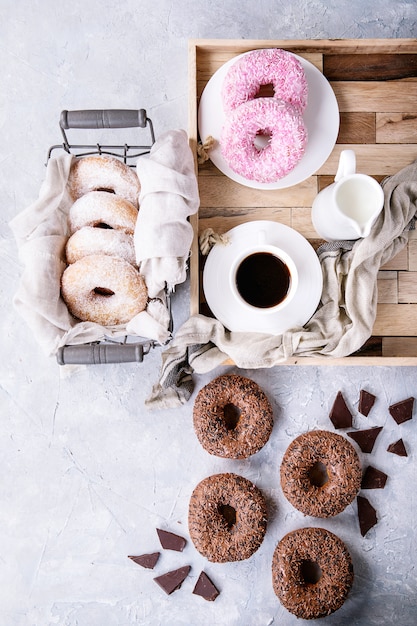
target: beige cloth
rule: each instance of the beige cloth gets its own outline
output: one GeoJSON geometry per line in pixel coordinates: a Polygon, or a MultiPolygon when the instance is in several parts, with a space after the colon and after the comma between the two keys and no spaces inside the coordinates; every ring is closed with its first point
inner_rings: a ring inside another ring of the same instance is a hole
{"type": "Polygon", "coordinates": [[[135,235],[136,257],[142,273],[145,277],[150,297],[158,297],[166,285],[169,291],[173,291],[176,285],[186,281],[186,264],[193,237],[193,229],[187,218],[199,209],[199,196],[193,156],[188,144],[186,131],[169,131],[152,147],[149,159],[139,159],[137,163],[137,172],[141,182],[140,209],[135,235]]]}
{"type": "Polygon", "coordinates": [[[379,269],[402,249],[408,240],[408,229],[413,228],[417,209],[417,161],[383,182],[385,199],[384,208],[368,237],[354,242],[342,242],[324,245],[318,252],[324,280],[321,302],[315,314],[304,327],[291,329],[279,337],[265,334],[229,332],[216,320],[200,315],[193,316],[179,329],[174,340],[162,356],[162,373],[147,402],[149,408],[163,408],[176,406],[187,401],[192,390],[192,372],[201,373],[209,372],[229,358],[240,368],[266,368],[281,363],[294,356],[300,357],[319,356],[329,358],[343,357],[351,354],[360,348],[371,335],[376,315],[377,301],[377,276],[379,269]]]}
{"type": "MultiPolygon", "coordinates": [[[[65,247],[68,236],[67,216],[72,202],[66,186],[73,156],[64,152],[57,158],[49,159],[45,179],[41,187],[38,199],[9,223],[17,242],[19,255],[23,268],[21,280],[14,298],[14,305],[19,314],[24,318],[44,352],[49,355],[55,355],[60,346],[94,342],[106,338],[117,339],[126,335],[132,335],[156,341],[162,344],[171,338],[169,328],[170,318],[164,291],[165,284],[163,271],[173,264],[182,271],[167,271],[166,278],[171,290],[181,281],[185,279],[185,268],[189,253],[190,243],[188,214],[198,209],[198,189],[194,170],[188,166],[192,158],[185,130],[166,132],[154,145],[149,156],[140,157],[146,162],[141,181],[144,191],[143,237],[139,236],[139,245],[146,237],[146,249],[148,268],[146,278],[153,285],[153,268],[158,289],[153,289],[147,310],[139,314],[126,326],[106,327],[89,322],[77,322],[69,313],[60,293],[60,279],[65,267],[65,247]],[[149,196],[155,198],[151,205],[155,212],[151,219],[147,218],[149,196]],[[184,162],[188,168],[184,172],[184,162]],[[159,210],[158,201],[163,210],[159,210]]],[[[137,233],[142,228],[142,218],[140,209],[137,222],[137,233]]]]}

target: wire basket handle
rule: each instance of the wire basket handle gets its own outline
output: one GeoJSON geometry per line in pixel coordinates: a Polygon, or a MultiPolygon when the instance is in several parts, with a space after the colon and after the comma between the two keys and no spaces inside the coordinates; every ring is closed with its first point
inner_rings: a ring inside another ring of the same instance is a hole
{"type": "Polygon", "coordinates": [[[145,343],[119,344],[106,344],[94,343],[69,346],[64,346],[58,349],[57,356],[57,361],[59,365],[75,364],[116,364],[132,362],[142,362],[144,357],[150,350],[154,346],[153,341],[149,341],[145,343]]]}
{"type": "Polygon", "coordinates": [[[152,121],[148,116],[145,109],[93,109],[89,110],[62,110],[60,117],[59,125],[63,138],[63,144],[51,146],[47,156],[47,162],[55,149],[62,149],[77,156],[86,156],[90,154],[105,154],[123,158],[125,163],[131,160],[148,153],[155,142],[155,136],[152,121]],[[65,131],[69,129],[79,129],[83,130],[92,129],[120,129],[122,128],[136,128],[147,129],[150,136],[149,141],[141,145],[108,145],[92,144],[82,145],[70,144],[65,131]]]}
{"type": "Polygon", "coordinates": [[[145,109],[132,110],[126,109],[104,109],[100,110],[73,110],[75,111],[62,110],[60,118],[60,126],[62,130],[71,128],[84,129],[123,128],[132,128],[136,127],[145,128],[148,122],[147,114],[145,109]]]}

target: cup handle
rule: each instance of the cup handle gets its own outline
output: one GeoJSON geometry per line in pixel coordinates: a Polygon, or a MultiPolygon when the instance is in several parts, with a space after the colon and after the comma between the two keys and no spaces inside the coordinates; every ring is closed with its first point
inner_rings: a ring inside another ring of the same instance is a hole
{"type": "Polygon", "coordinates": [[[349,149],[350,150],[342,150],[339,160],[339,164],[337,172],[334,180],[337,182],[346,176],[356,173],[356,156],[354,151],[349,149]]]}

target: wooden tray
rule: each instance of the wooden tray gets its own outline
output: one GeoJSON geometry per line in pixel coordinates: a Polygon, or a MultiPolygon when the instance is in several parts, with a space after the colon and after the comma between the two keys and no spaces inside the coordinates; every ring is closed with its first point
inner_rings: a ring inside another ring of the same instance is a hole
{"type": "MultiPolygon", "coordinates": [[[[333,181],[341,150],[347,148],[355,150],[358,170],[381,180],[386,176],[394,174],[417,158],[417,39],[357,40],[190,40],[189,45],[189,127],[190,145],[195,155],[201,203],[199,213],[192,221],[196,236],[209,227],[220,234],[243,222],[255,219],[268,219],[281,222],[296,229],[316,247],[321,243],[312,225],[310,214],[313,200],[319,190],[333,181]],[[281,190],[257,190],[240,185],[222,174],[210,161],[197,166],[197,145],[200,140],[197,128],[197,112],[199,99],[207,82],[216,70],[231,58],[246,51],[267,47],[284,48],[306,58],[323,72],[334,90],[340,110],[340,128],[336,145],[329,158],[317,172],[299,185],[281,190]]],[[[355,365],[417,365],[417,231],[412,231],[407,246],[380,271],[378,277],[378,307],[372,338],[354,355],[341,359],[326,359],[318,357],[294,358],[285,363],[355,365]]],[[[201,313],[209,315],[201,287],[201,274],[204,260],[199,254],[197,236],[193,244],[190,271],[191,295],[191,315],[201,313]]]]}

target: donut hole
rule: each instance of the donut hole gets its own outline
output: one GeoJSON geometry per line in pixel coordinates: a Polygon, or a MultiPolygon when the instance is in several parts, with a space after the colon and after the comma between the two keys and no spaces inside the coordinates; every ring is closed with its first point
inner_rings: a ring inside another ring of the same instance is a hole
{"type": "Polygon", "coordinates": [[[98,222],[93,225],[94,228],[105,229],[109,229],[113,230],[112,226],[104,222],[98,222]]]}
{"type": "Polygon", "coordinates": [[[98,191],[115,194],[115,190],[112,188],[100,187],[98,187],[94,189],[94,191],[98,191]]]}
{"type": "Polygon", "coordinates": [[[314,585],[318,583],[322,576],[322,571],[318,563],[310,559],[306,559],[301,562],[300,567],[300,579],[303,584],[308,585],[314,585]]]}
{"type": "Polygon", "coordinates": [[[115,293],[115,292],[110,289],[103,287],[96,287],[93,289],[93,293],[96,295],[106,297],[110,297],[116,294],[115,293]]]}
{"type": "Polygon", "coordinates": [[[275,97],[275,89],[273,83],[269,82],[270,83],[262,84],[260,85],[258,90],[254,97],[255,98],[275,97]]]}
{"type": "Polygon", "coordinates": [[[236,524],[237,516],[236,510],[232,506],[228,504],[224,504],[220,503],[218,506],[218,511],[220,515],[226,524],[227,528],[230,530],[236,524]]]}
{"type": "Polygon", "coordinates": [[[224,423],[227,430],[230,431],[234,430],[237,426],[241,415],[241,410],[237,406],[232,403],[229,403],[224,406],[223,411],[224,423]]]}
{"type": "Polygon", "coordinates": [[[327,471],[326,465],[320,461],[316,461],[310,468],[308,474],[311,485],[319,488],[324,486],[329,480],[329,477],[327,471]]]}
{"type": "Polygon", "coordinates": [[[272,132],[267,129],[259,129],[256,134],[253,142],[254,146],[258,152],[262,152],[270,143],[272,138],[272,132]]]}

